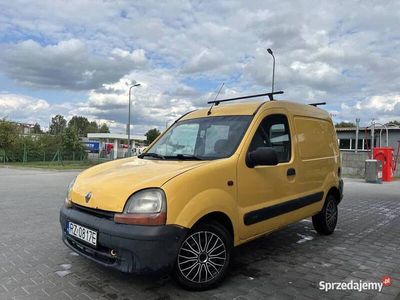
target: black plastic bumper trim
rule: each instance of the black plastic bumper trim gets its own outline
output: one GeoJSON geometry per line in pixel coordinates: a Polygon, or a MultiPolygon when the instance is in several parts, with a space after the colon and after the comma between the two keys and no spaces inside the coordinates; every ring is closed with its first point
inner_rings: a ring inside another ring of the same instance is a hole
{"type": "Polygon", "coordinates": [[[343,197],[343,193],[344,185],[343,179],[340,179],[339,182],[339,188],[340,200],[338,201],[341,201],[343,197]]]}
{"type": "Polygon", "coordinates": [[[150,226],[119,224],[109,219],[96,216],[73,209],[63,207],[60,212],[60,220],[62,232],[62,238],[64,242],[69,248],[83,256],[104,266],[110,267],[124,272],[141,274],[159,272],[169,272],[173,267],[181,244],[187,233],[187,229],[182,227],[172,225],[150,226]],[[97,240],[98,244],[96,248],[85,244],[77,239],[67,234],[66,227],[67,221],[71,221],[75,223],[92,229],[98,232],[97,240]],[[109,255],[111,250],[115,250],[118,255],[114,256],[109,255]]]}
{"type": "Polygon", "coordinates": [[[324,193],[320,192],[316,193],[285,202],[249,212],[244,215],[244,225],[251,225],[256,223],[261,222],[266,220],[301,208],[312,204],[321,201],[323,198],[324,193]]]}

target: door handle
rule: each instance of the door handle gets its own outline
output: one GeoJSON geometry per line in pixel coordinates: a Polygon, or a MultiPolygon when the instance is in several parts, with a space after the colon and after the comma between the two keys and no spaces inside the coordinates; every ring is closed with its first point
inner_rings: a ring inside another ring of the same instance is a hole
{"type": "Polygon", "coordinates": [[[294,168],[289,168],[287,171],[287,176],[292,176],[296,175],[296,172],[294,168]]]}

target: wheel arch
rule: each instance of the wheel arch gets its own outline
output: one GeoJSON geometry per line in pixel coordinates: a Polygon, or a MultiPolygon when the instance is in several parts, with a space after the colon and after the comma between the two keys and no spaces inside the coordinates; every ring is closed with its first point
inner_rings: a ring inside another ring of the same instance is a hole
{"type": "Polygon", "coordinates": [[[208,213],[199,219],[193,224],[192,228],[201,223],[210,222],[210,221],[214,221],[225,227],[230,234],[232,238],[232,241],[234,241],[235,237],[234,227],[232,222],[228,215],[223,212],[219,211],[216,211],[208,213]]]}
{"type": "Polygon", "coordinates": [[[201,220],[212,219],[219,222],[227,228],[232,235],[232,239],[235,245],[239,242],[238,227],[238,209],[236,201],[233,194],[221,189],[216,188],[205,190],[194,195],[190,198],[183,194],[181,195],[175,193],[173,198],[169,201],[175,205],[171,204],[167,209],[167,224],[175,224],[187,228],[193,228],[193,226],[201,220]]]}
{"type": "Polygon", "coordinates": [[[330,195],[335,196],[333,197],[337,200],[336,201],[338,205],[341,199],[341,197],[340,192],[338,188],[334,186],[330,188],[327,194],[327,198],[330,195]]]}

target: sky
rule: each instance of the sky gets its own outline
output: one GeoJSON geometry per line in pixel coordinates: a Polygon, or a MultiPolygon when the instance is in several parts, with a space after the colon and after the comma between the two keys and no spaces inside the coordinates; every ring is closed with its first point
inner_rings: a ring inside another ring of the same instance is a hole
{"type": "Polygon", "coordinates": [[[80,115],[99,122],[106,122],[113,132],[124,132],[128,117],[128,90],[130,85],[137,82],[142,85],[132,89],[132,133],[143,134],[150,128],[162,129],[187,111],[207,106],[206,101],[212,99],[223,82],[220,98],[269,92],[271,88],[272,58],[266,50],[272,48],[276,58],[275,90],[284,90],[284,94],[275,98],[303,103],[327,101],[325,108],[331,113],[335,122],[360,120],[363,126],[374,120],[383,123],[400,118],[400,91],[399,87],[400,69],[400,1],[170,1],[54,1],[12,1],[0,0],[0,118],[27,123],[38,123],[46,129],[53,115],[62,114],[68,119],[75,115],[80,115]]]}

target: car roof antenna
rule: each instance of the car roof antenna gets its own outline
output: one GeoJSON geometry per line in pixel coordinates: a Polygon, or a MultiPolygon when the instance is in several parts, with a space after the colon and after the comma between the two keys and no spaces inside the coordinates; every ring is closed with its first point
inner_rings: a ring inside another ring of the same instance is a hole
{"type": "MultiPolygon", "coordinates": [[[[223,82],[217,93],[211,106],[207,113],[207,115],[210,115],[211,113],[211,111],[214,105],[216,106],[220,103],[215,99],[217,99],[224,85],[224,82],[223,82]]],[[[212,102],[207,102],[210,103],[212,102]]]]}

